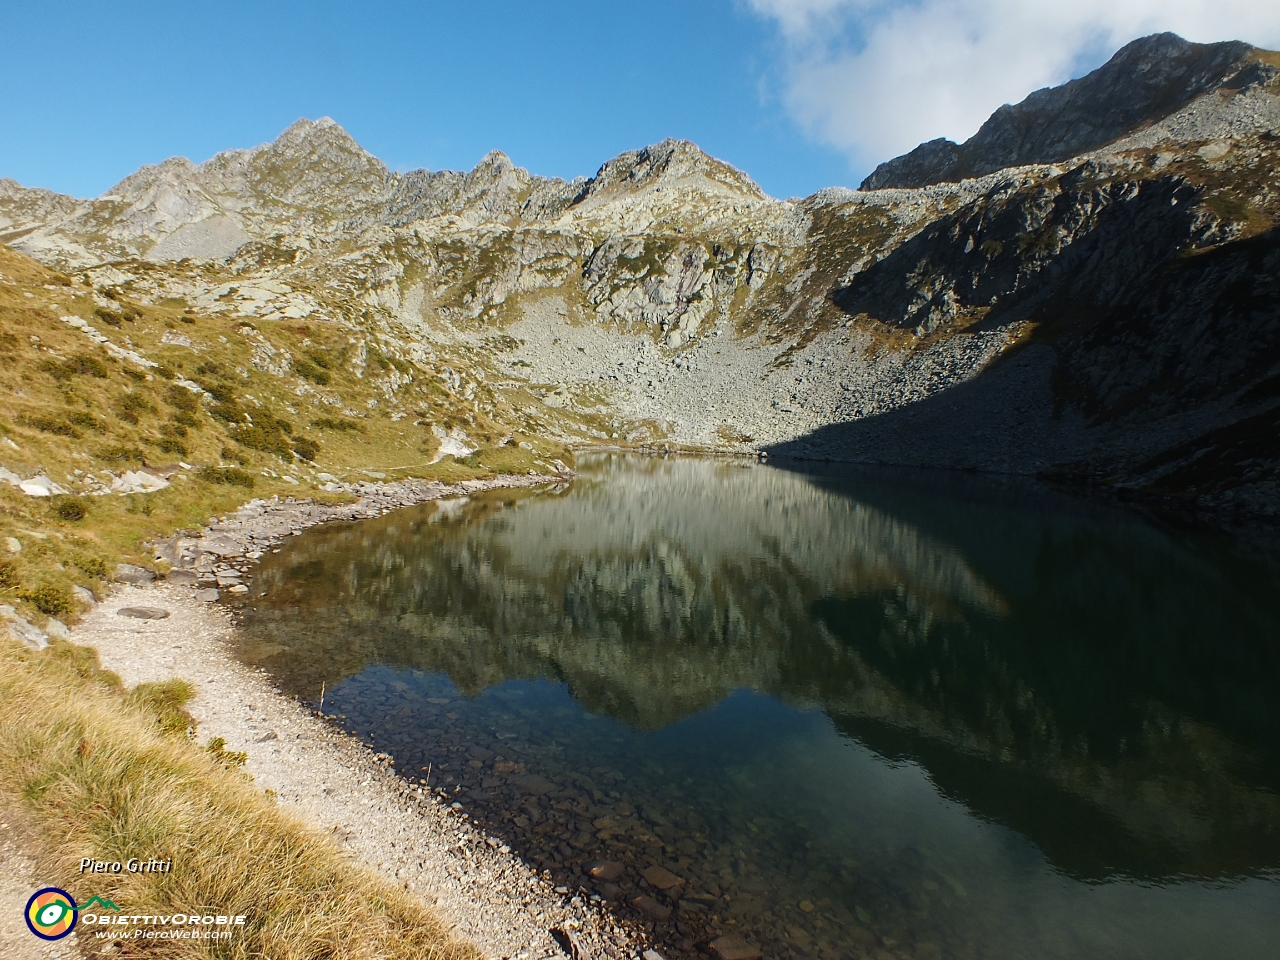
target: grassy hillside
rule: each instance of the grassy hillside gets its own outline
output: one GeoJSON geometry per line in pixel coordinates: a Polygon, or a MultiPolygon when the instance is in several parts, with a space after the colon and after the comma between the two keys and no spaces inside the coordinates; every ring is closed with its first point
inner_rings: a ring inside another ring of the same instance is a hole
{"type": "Polygon", "coordinates": [[[363,367],[354,363],[352,329],[338,323],[266,322],[202,314],[177,299],[149,306],[131,300],[127,289],[94,287],[0,246],[0,391],[9,401],[0,412],[0,466],[19,478],[46,477],[67,493],[32,497],[10,483],[0,483],[0,603],[11,603],[37,624],[46,616],[74,617],[73,584],[99,591],[116,562],[149,560],[141,544],[150,537],[198,526],[254,496],[345,498],[319,489],[330,475],[349,480],[414,476],[448,480],[554,468],[553,461],[572,462],[567,447],[542,437],[522,435],[409,363],[364,350],[363,367]],[[105,492],[130,470],[168,479],[169,486],[151,493],[105,492]],[[458,431],[477,452],[460,460],[448,455],[434,463],[442,434],[458,431]],[[398,371],[396,404],[387,403],[385,380],[368,371],[398,371]],[[22,549],[14,553],[5,538],[13,538],[22,549]]]}

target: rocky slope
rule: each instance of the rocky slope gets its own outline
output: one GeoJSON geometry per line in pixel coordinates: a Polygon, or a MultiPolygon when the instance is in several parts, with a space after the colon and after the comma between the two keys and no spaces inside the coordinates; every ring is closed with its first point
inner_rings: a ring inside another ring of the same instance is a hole
{"type": "Polygon", "coordinates": [[[1194,45],[1166,34],[1133,42],[1095,73],[1001,110],[964,146],[928,145],[879,169],[858,192],[833,187],[796,203],[770,199],[745,175],[685,142],[667,141],[611,159],[592,177],[569,182],[532,176],[495,151],[470,172],[390,172],[330,120],[298,121],[273,143],[194,164],[180,158],[143,169],[91,202],[0,184],[6,242],[91,284],[100,300],[113,290],[144,304],[175,304],[234,330],[249,325],[266,342],[253,363],[288,390],[311,389],[272,332],[302,325],[347,342],[342,368],[359,379],[373,372],[383,394],[379,417],[442,421],[406,384],[437,383],[456,430],[481,417],[489,432],[539,433],[572,443],[674,443],[798,456],[1085,476],[1202,507],[1276,513],[1280,464],[1274,442],[1280,368],[1280,306],[1275,289],[1280,56],[1238,43],[1194,45]]]}
{"type": "Polygon", "coordinates": [[[1066,160],[1104,146],[1128,134],[1183,110],[1201,97],[1264,88],[1280,76],[1280,65],[1270,53],[1236,41],[1210,44],[1190,43],[1169,32],[1135,40],[1118,51],[1104,66],[1063,86],[1035,91],[1019,104],[1000,107],[964,145],[940,138],[923,144],[905,155],[881,164],[862,184],[862,190],[917,186],[978,176],[1009,167],[1066,160]]]}

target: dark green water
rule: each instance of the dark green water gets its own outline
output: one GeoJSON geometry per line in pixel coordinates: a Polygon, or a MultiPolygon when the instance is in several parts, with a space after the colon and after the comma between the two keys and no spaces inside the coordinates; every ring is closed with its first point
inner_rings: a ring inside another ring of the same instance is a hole
{"type": "Polygon", "coordinates": [[[244,613],[241,656],[311,704],[326,683],[325,710],[397,760],[397,769],[447,787],[472,815],[563,884],[587,886],[653,926],[671,956],[693,955],[706,938],[736,930],[771,957],[1268,959],[1280,955],[1280,571],[1274,553],[1033,492],[941,477],[806,475],[758,465],[603,457],[584,461],[573,485],[536,493],[499,492],[297,536],[260,566],[244,613]],[[627,873],[612,887],[587,878],[584,867],[598,858],[623,863],[627,873]],[[685,881],[659,892],[639,872],[657,863],[685,881]],[[657,921],[632,904],[642,894],[671,916],[657,921]]]}

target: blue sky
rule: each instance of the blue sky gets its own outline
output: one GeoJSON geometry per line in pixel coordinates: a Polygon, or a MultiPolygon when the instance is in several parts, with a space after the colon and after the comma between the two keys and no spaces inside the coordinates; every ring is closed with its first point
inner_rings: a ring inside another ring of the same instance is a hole
{"type": "Polygon", "coordinates": [[[1205,41],[1240,36],[1258,43],[1280,42],[1280,5],[1227,0],[1075,0],[1069,9],[1031,0],[653,0],[638,5],[589,0],[496,0],[467,3],[406,2],[110,3],[2,3],[0,176],[81,196],[97,195],[141,165],[179,154],[201,162],[220,150],[264,143],[299,117],[331,116],[392,168],[466,169],[495,147],[538,175],[587,176],[617,153],[671,136],[686,138],[748,172],[775,197],[804,195],[829,184],[855,185],[875,164],[931,136],[967,137],[998,104],[1090,69],[1126,40],[1156,29],[1176,29],[1205,41]]]}

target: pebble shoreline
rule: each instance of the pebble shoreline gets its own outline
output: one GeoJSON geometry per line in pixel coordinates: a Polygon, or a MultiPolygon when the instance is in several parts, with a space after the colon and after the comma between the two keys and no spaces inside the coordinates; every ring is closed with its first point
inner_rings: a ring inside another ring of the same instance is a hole
{"type": "MultiPolygon", "coordinates": [[[[569,481],[573,474],[530,474],[464,481],[450,484],[435,481],[413,480],[332,485],[334,490],[358,495],[361,499],[348,504],[325,504],[289,497],[251,500],[229,516],[214,518],[196,535],[178,535],[154,542],[154,560],[172,568],[165,578],[172,584],[202,586],[206,592],[199,599],[216,600],[215,589],[242,595],[249,591],[242,579],[253,564],[267,551],[288,537],[322,523],[371,519],[404,507],[501,488],[525,488],[569,481]]],[[[116,570],[116,581],[137,584],[153,583],[156,575],[145,568],[123,564],[116,570]]]]}

